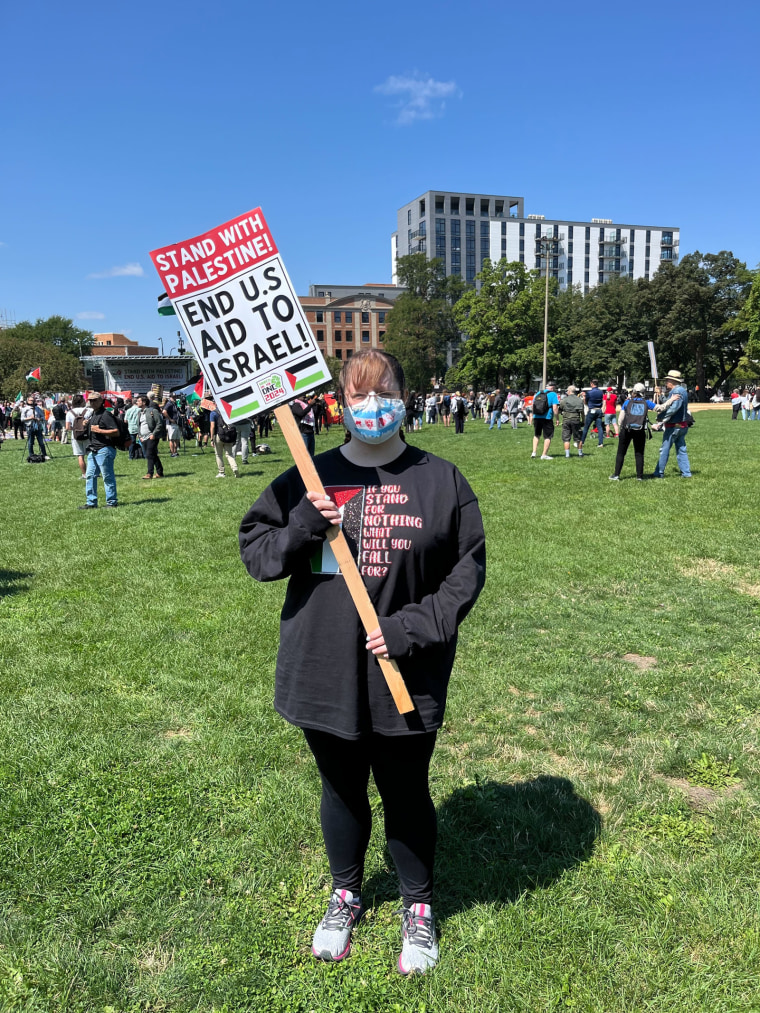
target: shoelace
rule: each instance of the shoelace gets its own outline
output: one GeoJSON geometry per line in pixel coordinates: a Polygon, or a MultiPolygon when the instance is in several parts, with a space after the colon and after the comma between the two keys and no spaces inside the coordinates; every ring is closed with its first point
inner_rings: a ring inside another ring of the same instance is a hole
{"type": "Polygon", "coordinates": [[[338,897],[332,897],[328,905],[328,909],[323,920],[323,925],[325,929],[333,931],[345,928],[355,920],[358,909],[358,905],[349,904],[344,900],[338,897]]]}
{"type": "Polygon", "coordinates": [[[404,934],[412,944],[422,949],[430,949],[434,941],[434,920],[432,915],[428,917],[415,916],[411,910],[405,908],[402,912],[404,934]]]}

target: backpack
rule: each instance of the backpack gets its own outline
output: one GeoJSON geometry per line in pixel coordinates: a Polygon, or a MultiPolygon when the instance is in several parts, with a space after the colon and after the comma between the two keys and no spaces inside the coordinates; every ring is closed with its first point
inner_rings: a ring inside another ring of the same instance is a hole
{"type": "Polygon", "coordinates": [[[646,427],[648,410],[646,399],[642,398],[631,398],[625,410],[623,421],[623,428],[630,431],[641,431],[646,427]]]}
{"type": "Polygon", "coordinates": [[[128,426],[125,420],[118,415],[114,415],[116,426],[119,431],[118,436],[111,438],[111,444],[119,450],[126,451],[128,450],[133,441],[133,437],[129,432],[128,426]]]}
{"type": "Polygon", "coordinates": [[[42,463],[46,461],[46,456],[42,454],[36,453],[28,455],[27,459],[28,463],[42,463]]]}
{"type": "Polygon", "coordinates": [[[72,427],[72,437],[79,442],[82,442],[88,438],[89,432],[89,419],[85,418],[85,413],[86,409],[82,409],[75,417],[72,427]]]}
{"type": "Polygon", "coordinates": [[[542,390],[535,395],[532,406],[533,417],[545,417],[549,409],[549,404],[547,392],[542,390]]]}
{"type": "Polygon", "coordinates": [[[218,412],[218,416],[216,422],[216,434],[222,443],[230,444],[237,442],[238,436],[236,427],[229,425],[218,412]]]}
{"type": "Polygon", "coordinates": [[[58,403],[53,406],[52,411],[53,416],[56,421],[62,421],[65,419],[66,411],[65,405],[58,403]]]}

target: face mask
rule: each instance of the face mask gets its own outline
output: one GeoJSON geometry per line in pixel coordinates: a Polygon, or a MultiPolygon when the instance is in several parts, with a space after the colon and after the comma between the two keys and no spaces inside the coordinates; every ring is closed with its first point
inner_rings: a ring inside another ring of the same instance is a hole
{"type": "Polygon", "coordinates": [[[365,443],[378,444],[385,442],[399,430],[406,413],[404,402],[401,400],[382,398],[374,392],[370,392],[364,400],[352,406],[347,405],[344,414],[344,424],[352,436],[365,443]]]}

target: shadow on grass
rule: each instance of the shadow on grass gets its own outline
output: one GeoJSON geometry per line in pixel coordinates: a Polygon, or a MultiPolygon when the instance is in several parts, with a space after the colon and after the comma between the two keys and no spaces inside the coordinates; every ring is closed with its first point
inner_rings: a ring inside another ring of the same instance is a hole
{"type": "Polygon", "coordinates": [[[7,597],[24,592],[28,589],[28,584],[19,582],[27,578],[32,577],[33,573],[0,569],[0,601],[7,597]]]}
{"type": "MultiPolygon", "coordinates": [[[[510,784],[486,781],[458,789],[438,808],[438,840],[436,866],[435,911],[441,919],[481,903],[513,903],[525,892],[551,885],[567,871],[585,861],[591,856],[602,826],[601,816],[588,802],[576,794],[572,782],[565,778],[543,775],[533,780],[510,784]]],[[[364,893],[380,902],[398,898],[398,886],[394,872],[377,873],[368,883],[364,893]]]]}

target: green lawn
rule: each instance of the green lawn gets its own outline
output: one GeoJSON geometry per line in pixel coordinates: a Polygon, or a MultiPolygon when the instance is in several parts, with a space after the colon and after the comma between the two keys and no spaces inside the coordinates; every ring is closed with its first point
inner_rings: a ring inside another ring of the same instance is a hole
{"type": "MultiPolygon", "coordinates": [[[[282,436],[271,437],[274,454],[249,464],[240,480],[216,481],[213,454],[167,460],[164,482],[142,482],[143,466],[118,455],[119,510],[77,511],[85,489],[67,446],[45,465],[27,465],[12,440],[0,452],[3,551],[0,576],[0,1005],[2,1011],[125,1013],[190,1010],[277,1013],[559,1010],[733,1013],[760,1009],[760,798],[757,469],[760,424],[730,422],[730,412],[704,412],[688,437],[694,480],[682,481],[672,461],[664,481],[635,483],[632,447],[619,483],[610,483],[615,443],[580,460],[531,461],[529,431],[494,430],[469,422],[463,438],[436,426],[412,440],[458,463],[480,498],[488,539],[488,585],[462,631],[446,721],[433,762],[432,787],[440,819],[437,899],[442,961],[428,977],[405,981],[394,971],[399,944],[398,894],[377,820],[364,894],[371,907],[348,961],[328,967],[310,957],[311,934],[329,893],[318,819],[318,778],[300,737],[271,708],[282,584],[256,585],[244,572],[237,553],[237,524],[256,495],[289,461],[282,436]]],[[[653,469],[658,436],[647,446],[647,473],[653,469]]],[[[318,439],[318,450],[339,442],[335,431],[318,439]]]]}

